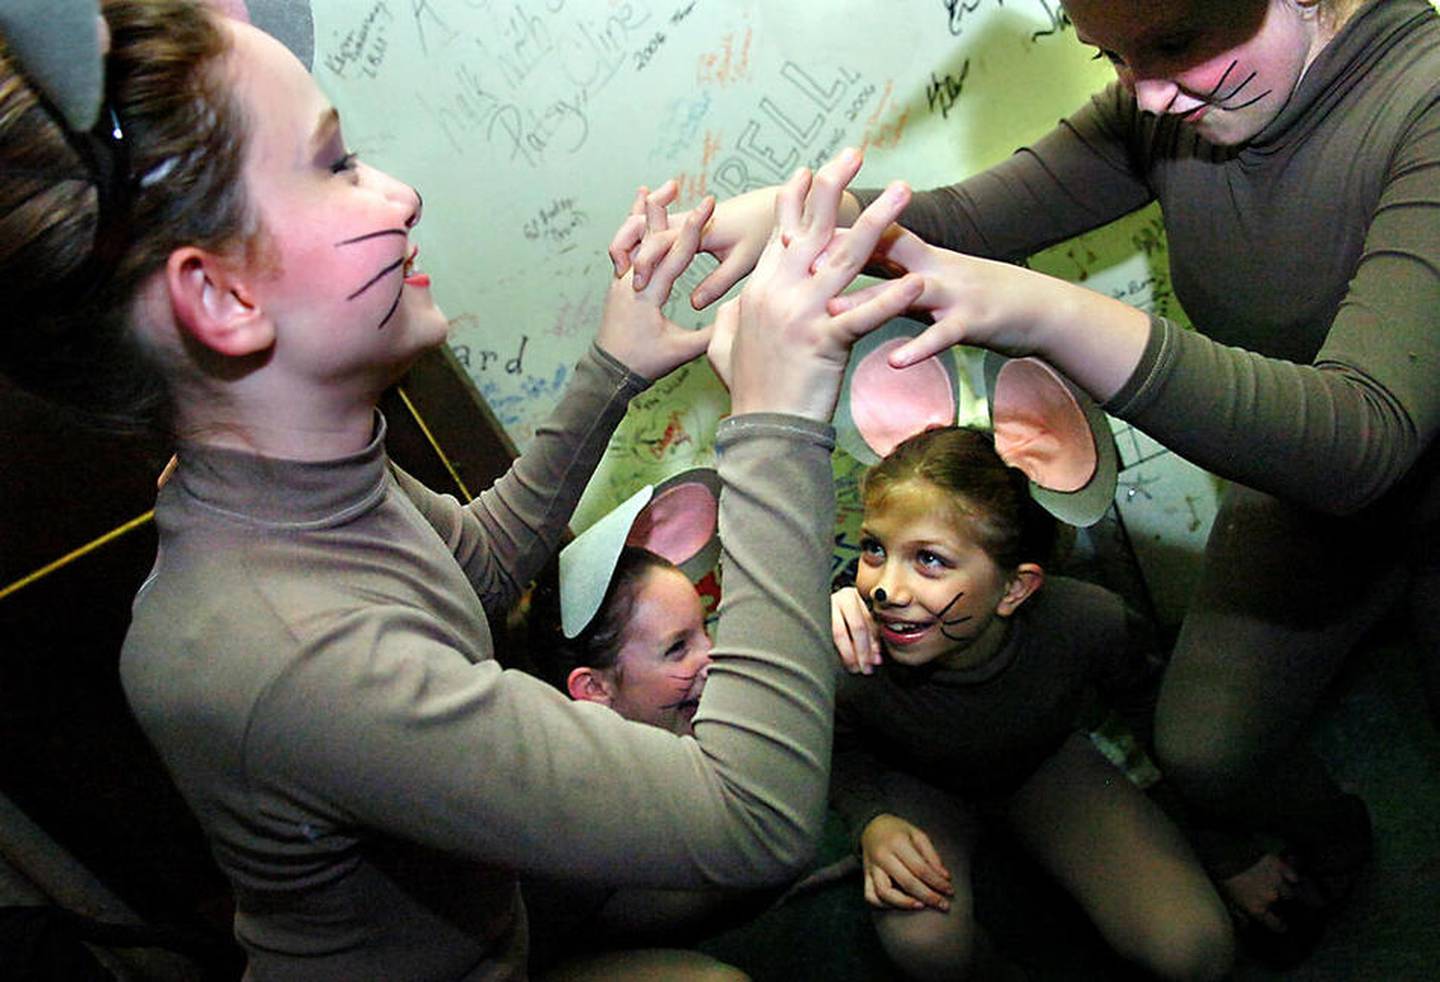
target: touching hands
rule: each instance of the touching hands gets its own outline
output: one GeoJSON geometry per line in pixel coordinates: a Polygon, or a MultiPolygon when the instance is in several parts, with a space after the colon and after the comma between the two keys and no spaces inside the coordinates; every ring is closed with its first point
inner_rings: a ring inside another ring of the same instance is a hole
{"type": "Polygon", "coordinates": [[[953,891],[950,875],[928,837],[921,829],[894,815],[882,814],[871,820],[862,833],[861,840],[865,900],[873,907],[918,910],[928,907],[947,912],[953,891]]]}
{"type": "Polygon", "coordinates": [[[602,321],[595,342],[630,370],[649,379],[656,379],[704,353],[711,339],[713,325],[693,330],[678,325],[662,313],[674,282],[695,257],[703,227],[714,207],[714,199],[707,197],[676,228],[670,224],[667,209],[677,192],[673,180],[652,193],[641,187],[630,214],[612,239],[609,253],[617,274],[607,293],[602,321]],[[649,282],[639,289],[633,285],[630,270],[635,256],[643,256],[654,271],[649,282]]]}
{"type": "Polygon", "coordinates": [[[909,189],[898,181],[860,215],[846,237],[831,246],[842,192],[861,166],[860,154],[848,149],[812,175],[803,168],[775,194],[775,228],[740,296],[721,306],[708,353],[717,373],[730,389],[732,413],[780,412],[828,422],[833,410],[852,343],[912,305],[922,286],[919,277],[909,276],[883,284],[840,314],[831,314],[825,305],[851,283],[867,262],[877,240],[908,202],[909,189]]]}
{"type": "MultiPolygon", "coordinates": [[[[1138,363],[1149,336],[1149,318],[1143,311],[1093,290],[1021,266],[973,257],[931,245],[897,225],[887,230],[875,247],[873,267],[891,275],[920,274],[925,286],[911,313],[927,313],[935,323],[889,356],[892,366],[904,368],[957,343],[994,349],[1010,356],[1038,355],[1054,365],[1102,402],[1120,389],[1138,363]]],[[[868,301],[875,285],[832,299],[828,309],[838,315],[868,301]]]]}
{"type": "Polygon", "coordinates": [[[881,648],[872,613],[854,586],[835,591],[831,597],[832,633],[837,652],[845,670],[853,674],[870,674],[881,662],[881,648]]]}

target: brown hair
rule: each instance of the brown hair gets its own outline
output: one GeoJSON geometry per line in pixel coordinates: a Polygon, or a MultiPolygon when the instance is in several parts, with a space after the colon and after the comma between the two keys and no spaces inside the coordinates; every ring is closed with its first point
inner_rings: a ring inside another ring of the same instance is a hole
{"type": "Polygon", "coordinates": [[[652,570],[680,570],[667,559],[640,546],[624,546],[600,606],[589,624],[573,639],[564,638],[560,623],[558,590],[551,586],[537,588],[530,614],[531,659],[535,673],[564,691],[570,674],[575,668],[614,669],[617,661],[642,583],[652,570]]]}
{"type": "Polygon", "coordinates": [[[1023,561],[1046,565],[1056,545],[1056,520],[1032,499],[1025,474],[1006,464],[996,453],[992,434],[982,429],[954,426],[933,428],[907,439],[865,474],[860,488],[866,511],[883,507],[885,496],[895,486],[914,480],[925,481],[947,495],[953,518],[967,528],[981,547],[1005,571],[1014,571],[1023,561]]]}
{"type": "Polygon", "coordinates": [[[93,276],[86,276],[98,234],[98,179],[62,127],[64,123],[26,79],[0,38],[0,292],[19,301],[0,332],[0,370],[34,393],[107,424],[169,431],[171,421],[170,395],[157,363],[136,339],[130,322],[138,290],[180,245],[193,245],[220,252],[258,236],[241,181],[246,122],[229,90],[221,63],[229,42],[214,13],[195,0],[111,0],[102,5],[112,42],[105,64],[105,100],[101,124],[109,126],[111,111],[122,130],[128,173],[117,176],[128,199],[116,251],[93,276]]]}

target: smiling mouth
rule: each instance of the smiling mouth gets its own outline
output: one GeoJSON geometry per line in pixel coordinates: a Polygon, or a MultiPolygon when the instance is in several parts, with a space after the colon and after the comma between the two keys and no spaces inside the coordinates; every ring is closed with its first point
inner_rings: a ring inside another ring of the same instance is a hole
{"type": "Polygon", "coordinates": [[[878,622],[883,638],[887,643],[902,646],[915,643],[923,638],[929,630],[931,622],[914,622],[882,619],[878,622]]]}

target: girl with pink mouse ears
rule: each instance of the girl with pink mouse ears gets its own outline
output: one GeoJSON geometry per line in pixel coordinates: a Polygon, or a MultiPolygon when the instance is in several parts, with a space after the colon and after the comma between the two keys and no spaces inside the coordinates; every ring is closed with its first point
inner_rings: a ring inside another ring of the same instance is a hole
{"type": "MultiPolygon", "coordinates": [[[[1066,380],[1044,363],[1029,358],[996,366],[990,393],[996,432],[940,424],[903,439],[865,473],[861,487],[864,510],[856,584],[832,595],[833,640],[846,670],[837,695],[831,800],[856,836],[865,893],[882,946],[909,978],[996,978],[1017,970],[986,938],[970,887],[974,848],[985,824],[998,822],[1072,895],[1118,955],[1156,978],[1218,980],[1230,972],[1234,941],[1225,906],[1175,823],[1090,742],[1081,719],[1097,694],[1119,713],[1146,746],[1161,665],[1149,627],[1114,594],[1095,585],[1045,574],[1057,531],[1052,511],[1072,509],[1089,485],[1100,489],[1086,505],[1096,520],[1114,495],[1114,467],[1101,465],[1096,446],[1110,439],[1102,417],[1093,421],[1066,380]]],[[[867,375],[857,364],[849,396],[867,375]]]]}

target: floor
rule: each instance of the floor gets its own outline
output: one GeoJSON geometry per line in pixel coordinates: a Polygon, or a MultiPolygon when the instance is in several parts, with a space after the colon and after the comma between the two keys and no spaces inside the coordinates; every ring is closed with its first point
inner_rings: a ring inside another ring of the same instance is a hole
{"type": "MultiPolygon", "coordinates": [[[[1363,797],[1371,808],[1377,839],[1377,858],[1350,902],[1330,924],[1319,948],[1301,965],[1284,972],[1267,969],[1242,955],[1233,977],[1240,982],[1440,979],[1440,736],[1425,710],[1413,648],[1397,633],[1373,638],[1336,683],[1312,738],[1342,784],[1363,797]]],[[[900,978],[888,965],[871,928],[856,875],[785,903],[753,922],[704,942],[705,951],[745,970],[758,982],[802,982],[806,980],[863,980],[881,982],[900,978]]],[[[1047,982],[1123,979],[1130,973],[1112,957],[1072,903],[1002,842],[995,842],[976,871],[977,907],[997,945],[1033,979],[1047,982]]],[[[844,853],[837,829],[832,827],[821,850],[823,860],[844,853]]]]}

